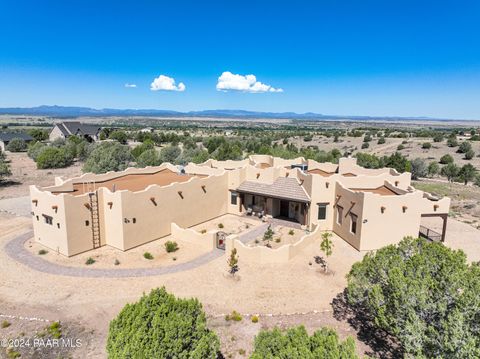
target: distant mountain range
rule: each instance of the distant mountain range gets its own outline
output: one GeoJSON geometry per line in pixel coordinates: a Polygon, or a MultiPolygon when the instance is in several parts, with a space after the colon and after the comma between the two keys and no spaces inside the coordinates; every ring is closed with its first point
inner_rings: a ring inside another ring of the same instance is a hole
{"type": "Polygon", "coordinates": [[[43,106],[24,108],[17,107],[7,108],[0,108],[0,115],[19,115],[42,116],[59,117],[64,118],[86,116],[97,117],[120,116],[118,117],[140,116],[163,117],[198,117],[221,118],[254,119],[281,119],[304,120],[372,120],[395,121],[404,120],[443,120],[447,121],[447,119],[442,119],[422,117],[402,117],[348,116],[326,115],[309,112],[305,113],[283,112],[279,113],[271,112],[262,112],[239,110],[228,110],[224,109],[182,112],[168,110],[146,109],[96,109],[85,107],[61,106],[43,106]]]}

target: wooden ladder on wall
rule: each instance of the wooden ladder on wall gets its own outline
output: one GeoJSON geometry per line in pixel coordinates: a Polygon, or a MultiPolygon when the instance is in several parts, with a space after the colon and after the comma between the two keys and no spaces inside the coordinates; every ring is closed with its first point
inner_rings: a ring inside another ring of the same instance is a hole
{"type": "Polygon", "coordinates": [[[99,211],[98,204],[98,194],[96,191],[94,192],[89,193],[90,201],[91,221],[93,248],[98,248],[101,246],[100,233],[99,211]]]}

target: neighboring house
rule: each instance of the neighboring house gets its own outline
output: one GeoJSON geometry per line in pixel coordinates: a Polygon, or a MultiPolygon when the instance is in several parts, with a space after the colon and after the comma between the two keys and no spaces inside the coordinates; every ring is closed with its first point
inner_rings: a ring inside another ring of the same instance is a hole
{"type": "Polygon", "coordinates": [[[87,124],[75,121],[66,121],[64,122],[56,123],[49,136],[49,140],[53,141],[57,139],[66,139],[70,136],[78,136],[86,138],[89,141],[95,141],[99,140],[100,130],[101,132],[101,127],[97,125],[91,124],[87,124]]]}
{"type": "Polygon", "coordinates": [[[23,139],[26,143],[33,141],[32,137],[26,133],[0,133],[0,148],[2,152],[4,152],[8,144],[12,139],[17,138],[23,139]]]}
{"type": "Polygon", "coordinates": [[[59,253],[69,256],[107,245],[126,250],[171,234],[173,224],[187,228],[226,214],[263,216],[267,218],[278,217],[300,223],[305,230],[326,230],[334,232],[358,250],[373,250],[399,242],[406,236],[421,236],[440,241],[444,239],[450,201],[447,197],[440,199],[411,187],[411,173],[400,174],[393,169],[366,169],[357,165],[355,158],[341,158],[338,164],[318,162],[301,158],[287,160],[264,155],[254,155],[242,161],[223,161],[209,160],[199,165],[189,164],[181,169],[168,163],[157,167],[137,168],[97,175],[89,173],[70,179],[56,178],[54,186],[43,188],[30,186],[31,205],[35,240],[59,253]],[[438,217],[443,223],[442,234],[422,226],[422,217],[438,217]]]}

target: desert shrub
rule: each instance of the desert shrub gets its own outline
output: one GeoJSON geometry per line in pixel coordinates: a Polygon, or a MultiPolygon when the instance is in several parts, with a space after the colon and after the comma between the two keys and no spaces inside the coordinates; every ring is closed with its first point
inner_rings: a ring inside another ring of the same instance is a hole
{"type": "Polygon", "coordinates": [[[300,358],[304,359],[325,358],[331,358],[354,359],[358,358],[355,352],[355,341],[349,336],[344,342],[340,341],[336,332],[331,329],[323,328],[314,332],[312,336],[309,336],[304,326],[295,327],[283,332],[278,328],[271,330],[263,330],[255,337],[254,344],[254,350],[250,358],[252,359],[275,358],[300,358]]]}
{"type": "MultiPolygon", "coordinates": [[[[4,178],[10,176],[11,174],[11,172],[9,164],[3,160],[3,159],[0,155],[0,182],[3,181],[4,178]]],[[[0,153],[1,156],[3,154],[1,153],[0,153]]]]}
{"type": "Polygon", "coordinates": [[[365,149],[369,148],[369,143],[368,142],[364,142],[363,144],[362,142],[361,149],[365,149]]]}
{"type": "Polygon", "coordinates": [[[208,329],[206,317],[201,304],[197,299],[179,299],[166,292],[165,288],[151,290],[150,295],[145,295],[136,303],[126,305],[115,319],[111,320],[107,342],[107,351],[109,359],[138,358],[170,358],[215,359],[219,353],[219,340],[215,333],[208,329]]]}
{"type": "Polygon", "coordinates": [[[411,162],[411,169],[412,179],[416,180],[417,179],[421,177],[426,177],[428,170],[425,160],[424,160],[420,158],[417,158],[412,161],[411,162]]]}
{"type": "Polygon", "coordinates": [[[401,144],[397,146],[397,151],[400,151],[404,149],[406,147],[402,144],[401,144]]]}
{"type": "Polygon", "coordinates": [[[61,338],[62,334],[61,330],[61,326],[60,322],[56,321],[46,328],[48,333],[54,338],[57,339],[61,338]]]}
{"type": "Polygon", "coordinates": [[[66,152],[65,148],[60,148],[51,146],[47,146],[42,149],[39,153],[36,159],[37,168],[41,169],[58,168],[63,168],[71,165],[73,158],[66,152]]]}
{"type": "Polygon", "coordinates": [[[124,131],[120,130],[116,130],[112,132],[111,132],[108,138],[114,140],[118,141],[121,144],[126,144],[127,142],[127,135],[124,131]]]}
{"type": "Polygon", "coordinates": [[[430,142],[426,142],[422,143],[421,147],[423,148],[421,149],[430,149],[432,146],[430,142]]]}
{"type": "Polygon", "coordinates": [[[43,129],[34,128],[27,131],[30,136],[36,141],[44,141],[48,139],[49,137],[49,133],[47,130],[43,129]]]}
{"type": "Polygon", "coordinates": [[[223,223],[219,223],[218,226],[219,229],[223,229],[224,227],[223,223]]]}
{"type": "Polygon", "coordinates": [[[460,168],[456,165],[453,163],[448,163],[448,164],[443,167],[442,166],[441,172],[440,170],[441,175],[446,176],[449,181],[453,181],[458,175],[460,168]]]}
{"type": "Polygon", "coordinates": [[[144,258],[148,260],[152,260],[154,259],[153,255],[149,252],[145,252],[143,255],[144,258]]]}
{"type": "Polygon", "coordinates": [[[259,317],[257,315],[253,315],[251,318],[251,322],[254,323],[258,323],[259,319],[259,317]]]}
{"type": "Polygon", "coordinates": [[[277,243],[280,243],[281,242],[281,238],[279,237],[278,237],[273,240],[277,243]]]}
{"type": "Polygon", "coordinates": [[[472,150],[467,150],[469,151],[465,152],[465,156],[463,157],[467,160],[469,160],[473,159],[474,155],[475,157],[475,152],[472,150]]]}
{"type": "Polygon", "coordinates": [[[437,143],[440,142],[441,142],[445,139],[444,138],[443,134],[439,133],[437,134],[433,137],[433,141],[437,143]]]}
{"type": "Polygon", "coordinates": [[[21,353],[17,351],[10,347],[6,349],[7,358],[10,359],[14,359],[19,358],[21,357],[21,353]]]}
{"type": "Polygon", "coordinates": [[[447,141],[447,146],[450,147],[456,147],[458,146],[458,142],[455,136],[451,137],[449,137],[447,141]]]}
{"type": "Polygon", "coordinates": [[[39,255],[44,255],[48,253],[48,251],[44,249],[40,249],[38,252],[39,255]]]}
{"type": "Polygon", "coordinates": [[[466,154],[467,152],[472,150],[472,146],[471,143],[467,142],[462,142],[459,147],[457,152],[466,154]]]}
{"type": "Polygon", "coordinates": [[[87,265],[91,265],[95,263],[96,262],[93,258],[89,257],[86,261],[85,264],[87,265]]]}
{"type": "Polygon", "coordinates": [[[44,143],[40,142],[36,142],[34,143],[28,147],[27,153],[29,157],[35,161],[36,161],[39,155],[43,149],[47,147],[44,143]]]}
{"type": "Polygon", "coordinates": [[[480,299],[480,266],[476,264],[468,264],[465,254],[459,250],[453,250],[438,242],[432,242],[422,239],[406,238],[397,245],[389,245],[373,253],[367,254],[362,261],[354,264],[348,276],[347,300],[356,313],[361,313],[363,321],[370,321],[372,325],[396,337],[406,357],[439,358],[471,358],[480,356],[480,299]]]}
{"type": "Polygon", "coordinates": [[[136,158],[138,159],[139,156],[144,152],[148,150],[154,149],[154,145],[153,141],[149,140],[145,140],[143,143],[137,146],[133,149],[131,151],[132,155],[136,158]]]}
{"type": "Polygon", "coordinates": [[[202,234],[208,233],[207,232],[207,230],[205,229],[203,229],[199,232],[202,234]]]}
{"type": "Polygon", "coordinates": [[[103,173],[110,171],[120,171],[126,169],[129,165],[133,158],[128,147],[115,142],[105,142],[96,145],[88,157],[82,169],[84,172],[103,173]]]}
{"type": "Polygon", "coordinates": [[[385,137],[380,137],[377,142],[377,144],[385,144],[386,142],[385,137]]]}
{"type": "Polygon", "coordinates": [[[137,167],[144,168],[142,167],[153,166],[159,166],[162,162],[160,158],[159,153],[154,148],[146,150],[139,155],[136,161],[137,163],[137,167]]]}
{"type": "Polygon", "coordinates": [[[434,162],[430,162],[429,166],[428,164],[427,172],[429,177],[433,177],[437,175],[440,171],[440,167],[439,167],[438,163],[433,161],[434,162]]]}
{"type": "Polygon", "coordinates": [[[225,318],[226,321],[236,321],[238,322],[242,320],[242,318],[241,314],[234,310],[231,313],[226,315],[225,318]]]}
{"type": "Polygon", "coordinates": [[[13,138],[8,144],[5,149],[11,152],[21,152],[26,151],[27,147],[26,143],[23,139],[19,138],[13,138]]]}
{"type": "Polygon", "coordinates": [[[181,154],[181,149],[177,146],[169,146],[164,148],[163,148],[160,153],[160,159],[161,163],[165,162],[169,162],[170,163],[175,164],[177,159],[181,154]]]}
{"type": "Polygon", "coordinates": [[[296,232],[292,229],[290,229],[288,233],[290,235],[294,235],[295,233],[296,232]]]}
{"type": "Polygon", "coordinates": [[[178,250],[178,246],[177,242],[173,241],[167,241],[165,244],[166,251],[169,253],[174,252],[178,250]]]}
{"type": "Polygon", "coordinates": [[[114,264],[115,266],[120,265],[120,261],[117,259],[115,259],[114,264]]]}
{"type": "Polygon", "coordinates": [[[3,320],[1,324],[1,328],[6,328],[10,326],[12,324],[6,320],[3,320]]]}
{"type": "Polygon", "coordinates": [[[453,163],[454,161],[453,157],[451,155],[447,154],[443,155],[440,159],[440,163],[442,164],[446,164],[453,163]]]}

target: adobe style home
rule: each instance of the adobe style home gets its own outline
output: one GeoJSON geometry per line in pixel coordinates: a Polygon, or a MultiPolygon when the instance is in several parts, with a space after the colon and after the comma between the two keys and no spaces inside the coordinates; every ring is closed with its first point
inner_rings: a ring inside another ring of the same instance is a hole
{"type": "Polygon", "coordinates": [[[393,169],[366,169],[357,165],[355,158],[341,158],[338,164],[318,162],[301,158],[287,160],[261,155],[254,155],[242,161],[223,161],[209,160],[201,165],[189,164],[181,169],[168,163],[157,167],[137,168],[97,175],[88,173],[79,177],[67,179],[56,177],[54,186],[42,188],[30,186],[31,206],[35,240],[67,257],[106,245],[112,246],[124,251],[170,234],[173,223],[185,229],[226,214],[259,216],[267,218],[278,217],[299,222],[306,231],[315,229],[333,231],[359,251],[374,250],[389,244],[397,243],[405,236],[424,236],[434,240],[444,240],[450,198],[440,199],[411,187],[410,173],[399,174],[393,169]],[[443,233],[436,233],[420,225],[422,217],[438,217],[443,223],[443,233]]]}
{"type": "Polygon", "coordinates": [[[90,142],[99,140],[100,130],[101,132],[101,127],[97,125],[91,124],[87,124],[75,121],[66,121],[64,122],[60,122],[55,124],[49,135],[49,140],[53,141],[57,139],[66,139],[71,136],[77,136],[82,137],[86,139],[90,142]]]}

